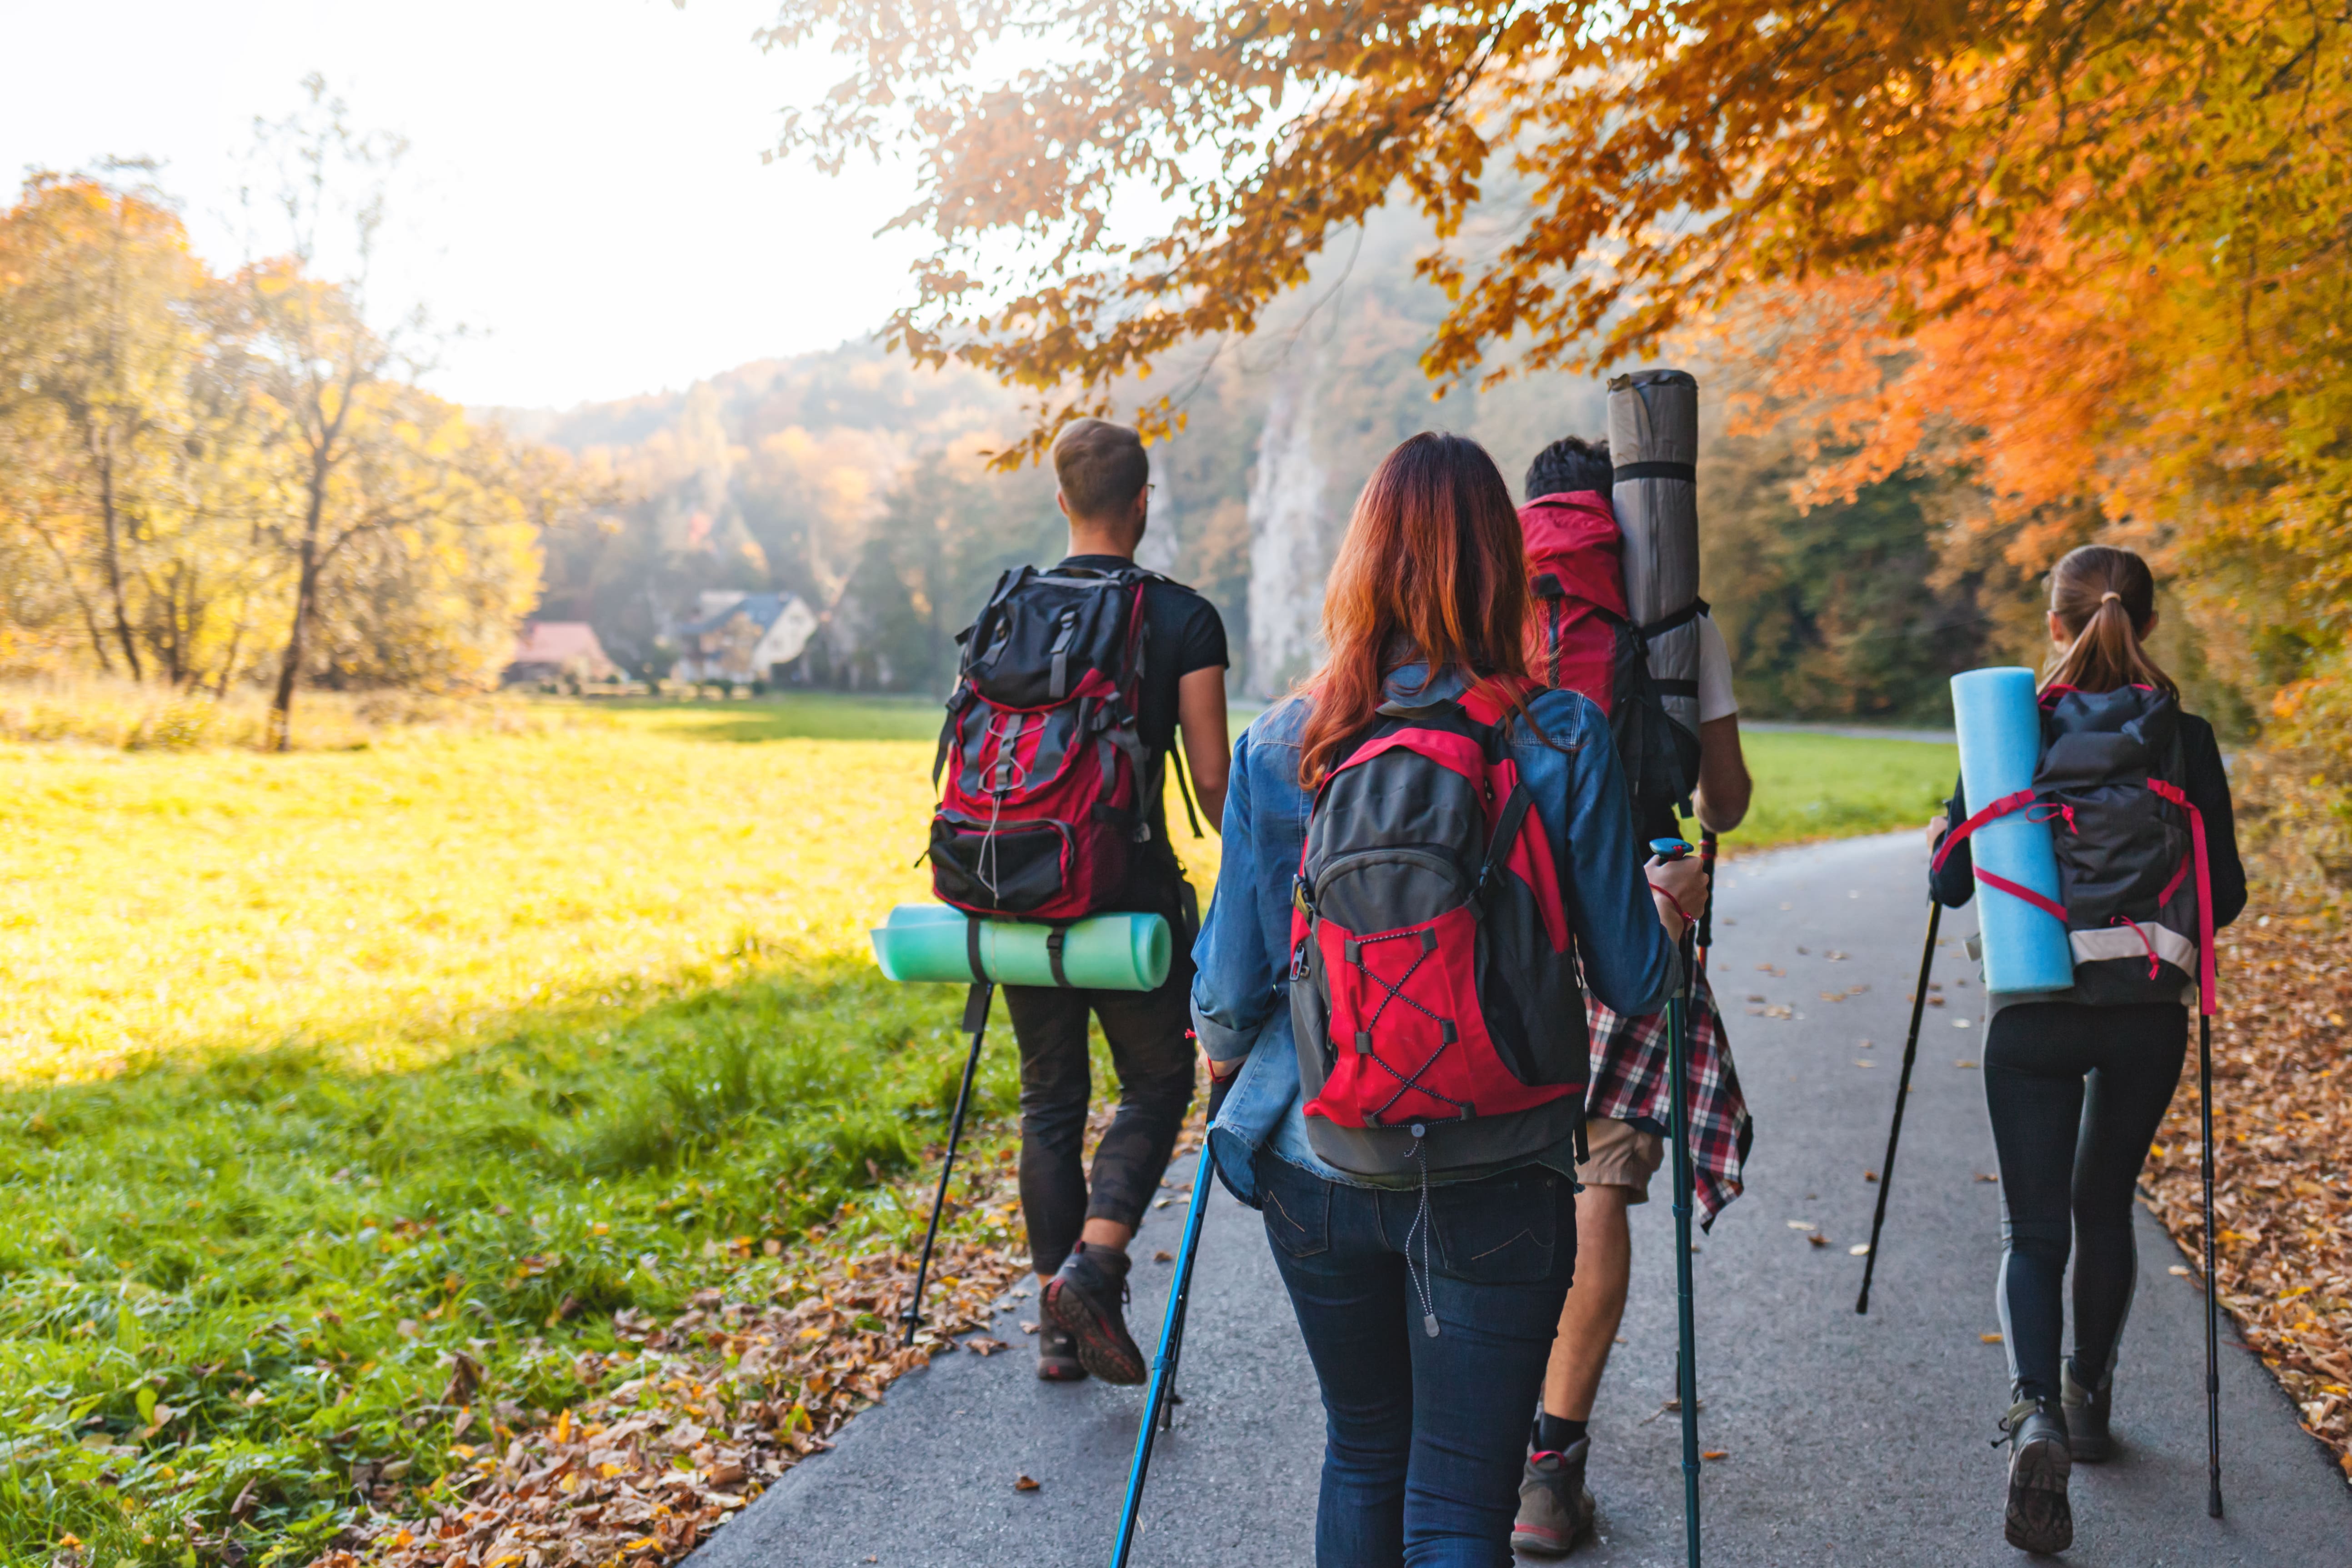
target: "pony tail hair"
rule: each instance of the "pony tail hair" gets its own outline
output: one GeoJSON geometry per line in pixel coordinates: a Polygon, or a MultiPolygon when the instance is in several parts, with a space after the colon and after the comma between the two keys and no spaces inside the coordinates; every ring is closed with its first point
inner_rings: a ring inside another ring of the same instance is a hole
{"type": "Polygon", "coordinates": [[[2131,551],[2093,544],[2073,551],[2053,569],[2050,608],[2073,639],[2044,673],[2042,687],[2064,686],[2096,693],[2137,685],[2155,688],[2179,698],[2178,683],[2147,654],[2141,634],[2154,619],[2154,577],[2143,559],[2131,551]]]}

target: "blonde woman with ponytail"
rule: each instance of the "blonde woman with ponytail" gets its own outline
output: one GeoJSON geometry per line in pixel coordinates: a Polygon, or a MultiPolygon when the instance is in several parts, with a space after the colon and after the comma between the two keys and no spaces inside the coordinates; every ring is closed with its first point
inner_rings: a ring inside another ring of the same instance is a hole
{"type": "MultiPolygon", "coordinates": [[[[2001,1425],[2011,1444],[2004,1534],[2026,1552],[2060,1552],[2074,1538],[2067,1489],[2073,1464],[2102,1461],[2114,1448],[2109,1425],[2117,1353],[2137,1274],[2131,1213],[2138,1174],[2181,1073],[2189,1026],[2179,960],[2194,966],[2173,929],[2199,894],[2164,866],[2152,873],[2165,891],[2128,898],[2105,931],[2074,928],[2075,984],[2063,993],[1994,995],[1983,1067],[2004,1208],[2002,1257],[1996,1291],[2011,1377],[2011,1407],[2001,1425]],[[2061,1360],[2069,1255],[2073,1263],[2074,1353],[2061,1360]]],[[[2072,552],[2052,571],[2048,626],[2053,650],[2041,686],[2045,752],[2036,788],[2081,804],[2052,819],[2062,858],[2113,850],[2098,837],[2137,810],[2141,834],[2188,843],[2186,826],[2147,825],[2150,810],[2187,817],[2177,806],[2152,805],[2170,788],[2203,816],[2210,922],[2218,929],[2242,911],[2247,890],[2234,840],[2229,784],[2210,723],[2179,709],[2179,688],[2145,647],[2158,620],[2150,570],[2133,552],[2088,545],[2072,552]],[[2055,742],[2089,737],[2112,754],[2136,758],[2137,771],[2051,784],[2055,742]]],[[[1975,888],[1965,839],[1931,876],[1935,897],[1948,908],[1967,903],[1975,888]]],[[[1928,826],[1931,847],[1970,810],[1958,785],[1945,813],[1928,826]]]]}

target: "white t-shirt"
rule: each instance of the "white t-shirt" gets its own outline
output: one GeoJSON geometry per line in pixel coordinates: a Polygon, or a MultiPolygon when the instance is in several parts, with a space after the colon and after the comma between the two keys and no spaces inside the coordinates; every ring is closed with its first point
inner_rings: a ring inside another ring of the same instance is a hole
{"type": "Polygon", "coordinates": [[[1696,682],[1699,719],[1704,723],[1738,713],[1739,708],[1733,689],[1727,649],[1723,635],[1709,615],[1697,616],[1700,640],[1699,669],[1696,682]]]}

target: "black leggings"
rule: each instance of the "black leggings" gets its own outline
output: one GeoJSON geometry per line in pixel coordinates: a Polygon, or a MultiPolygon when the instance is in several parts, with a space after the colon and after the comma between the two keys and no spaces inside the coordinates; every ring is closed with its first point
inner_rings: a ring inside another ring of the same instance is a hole
{"type": "Polygon", "coordinates": [[[1077,1242],[1085,1219],[1095,1216],[1137,1226],[1169,1163],[1194,1091],[1195,1073],[1188,1009],[1192,964],[1181,955],[1162,986],[1147,994],[1007,985],[1003,990],[1020,1047],[1022,1065],[1020,1187],[1034,1267],[1040,1276],[1056,1271],[1077,1242]],[[1091,1097],[1088,1022],[1090,1012],[1101,1021],[1119,1082],[1119,1105],[1097,1150],[1090,1188],[1082,1156],[1091,1097]]]}
{"type": "Polygon", "coordinates": [[[2055,1397],[2063,1325],[2062,1293],[2071,1244],[2074,1255],[2074,1362],[2078,1377],[2095,1387],[2111,1371],[2137,1279],[2132,1210],[2138,1173],[2179,1079],[2187,1044],[2186,1007],[2166,1003],[2096,1007],[2063,1003],[2011,1005],[1995,1014],[1989,1031],[1984,1086],[1999,1160],[2004,1213],[2002,1260],[1997,1299],[2016,1397],[2055,1397]]]}

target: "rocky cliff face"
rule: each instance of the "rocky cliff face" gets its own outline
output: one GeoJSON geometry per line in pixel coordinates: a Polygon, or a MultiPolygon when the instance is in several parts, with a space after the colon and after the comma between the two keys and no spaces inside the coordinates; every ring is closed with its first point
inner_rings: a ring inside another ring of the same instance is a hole
{"type": "Polygon", "coordinates": [[[1276,382],[1265,408],[1248,497],[1248,660],[1244,676],[1248,694],[1262,700],[1276,699],[1312,668],[1320,657],[1319,619],[1332,535],[1326,470],[1316,450],[1316,402],[1308,377],[1301,375],[1276,382]]]}

